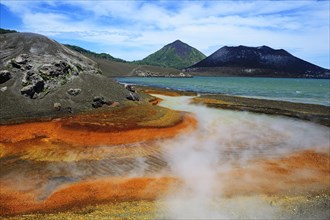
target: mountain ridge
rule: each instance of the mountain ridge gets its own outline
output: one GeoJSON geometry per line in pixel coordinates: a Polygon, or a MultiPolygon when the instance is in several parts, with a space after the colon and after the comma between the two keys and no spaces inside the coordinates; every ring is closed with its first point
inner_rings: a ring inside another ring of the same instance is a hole
{"type": "Polygon", "coordinates": [[[201,52],[195,48],[185,43],[180,40],[175,40],[175,41],[166,45],[159,50],[153,53],[141,60],[135,63],[153,65],[165,67],[170,67],[180,69],[191,65],[207,57],[201,52]]]}
{"type": "Polygon", "coordinates": [[[128,61],[118,58],[116,58],[111,55],[107,53],[97,53],[86,49],[79,46],[67,44],[62,44],[65,46],[73,50],[83,54],[97,58],[105,59],[113,61],[127,63],[128,61]]]}
{"type": "Polygon", "coordinates": [[[251,47],[241,45],[237,46],[226,46],[222,47],[206,58],[195,64],[183,70],[187,72],[194,72],[196,73],[207,72],[212,75],[224,75],[226,70],[229,75],[242,76],[254,76],[277,77],[309,78],[330,78],[330,70],[318,66],[296,57],[283,49],[274,49],[265,45],[258,47],[251,47]]]}
{"type": "MultiPolygon", "coordinates": [[[[79,46],[64,44],[65,46],[90,58],[97,61],[105,72],[109,71],[108,67],[114,68],[114,72],[109,75],[120,75],[127,76],[131,75],[146,76],[164,76],[171,75],[176,71],[175,76],[181,70],[189,75],[232,76],[278,77],[307,78],[330,78],[330,70],[311,63],[294,56],[283,49],[274,49],[265,45],[257,47],[250,47],[241,45],[237,46],[226,46],[222,47],[207,57],[198,50],[179,40],[175,41],[166,45],[159,50],[141,60],[132,62],[114,57],[107,53],[97,53],[83,48],[79,46]],[[105,61],[111,62],[109,66],[105,61]],[[144,66],[142,71],[139,66],[144,66]],[[126,70],[120,70],[122,66],[126,70]],[[166,69],[154,69],[160,67],[166,69]]],[[[8,30],[0,28],[0,34],[17,32],[14,30],[8,30]]]]}

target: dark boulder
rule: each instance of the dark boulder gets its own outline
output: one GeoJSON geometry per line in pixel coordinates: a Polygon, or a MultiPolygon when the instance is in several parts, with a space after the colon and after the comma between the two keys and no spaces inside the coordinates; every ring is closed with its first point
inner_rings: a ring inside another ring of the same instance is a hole
{"type": "Polygon", "coordinates": [[[21,69],[21,65],[17,63],[14,61],[13,60],[11,64],[13,65],[11,66],[17,69],[21,69]]]}
{"type": "Polygon", "coordinates": [[[128,100],[135,101],[139,101],[140,99],[138,94],[130,92],[130,95],[128,96],[127,97],[128,100]]]}
{"type": "Polygon", "coordinates": [[[20,55],[14,59],[11,60],[11,63],[12,67],[16,68],[17,69],[24,69],[24,65],[28,62],[28,58],[27,60],[28,56],[26,54],[22,54],[20,55]]]}
{"type": "Polygon", "coordinates": [[[2,70],[1,72],[0,70],[0,84],[4,83],[10,79],[11,79],[11,74],[10,72],[6,70],[2,70]]]}
{"type": "Polygon", "coordinates": [[[103,106],[103,104],[99,102],[93,102],[92,105],[93,108],[98,108],[103,106]]]}
{"type": "Polygon", "coordinates": [[[20,90],[21,94],[29,97],[32,98],[35,93],[34,86],[32,85],[28,85],[24,87],[20,90]]]}
{"type": "Polygon", "coordinates": [[[93,98],[93,102],[92,105],[94,108],[98,108],[103,106],[103,104],[107,103],[105,102],[104,97],[100,96],[96,96],[93,98]]]}
{"type": "Polygon", "coordinates": [[[43,91],[45,85],[44,81],[41,80],[34,83],[36,84],[32,85],[34,86],[34,91],[37,93],[39,93],[43,91]]]}
{"type": "Polygon", "coordinates": [[[109,105],[110,105],[114,102],[110,101],[107,101],[103,98],[105,97],[100,96],[96,96],[93,98],[93,102],[92,105],[94,108],[98,108],[103,106],[104,104],[109,105]]]}
{"type": "Polygon", "coordinates": [[[82,89],[77,88],[77,89],[70,88],[67,92],[69,95],[76,96],[79,94],[80,94],[81,90],[82,89]]]}
{"type": "Polygon", "coordinates": [[[100,96],[96,96],[93,98],[93,102],[99,102],[103,104],[104,104],[105,100],[104,102],[104,97],[100,96]]]}
{"type": "Polygon", "coordinates": [[[72,107],[68,107],[66,108],[67,112],[72,114],[73,112],[73,111],[72,107]]]}
{"type": "Polygon", "coordinates": [[[29,64],[24,67],[28,70],[29,70],[34,66],[31,64],[29,64]]]}
{"type": "Polygon", "coordinates": [[[128,91],[136,93],[134,92],[136,92],[135,88],[131,85],[125,84],[125,87],[128,91]]]}

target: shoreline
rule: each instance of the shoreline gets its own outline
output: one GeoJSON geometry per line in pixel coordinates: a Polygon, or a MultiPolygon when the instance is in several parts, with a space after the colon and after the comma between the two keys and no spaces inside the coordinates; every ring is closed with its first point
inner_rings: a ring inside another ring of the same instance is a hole
{"type": "Polygon", "coordinates": [[[148,86],[135,86],[139,90],[143,92],[157,94],[173,96],[194,96],[193,101],[194,104],[202,104],[212,108],[233,110],[240,111],[246,111],[265,114],[274,115],[285,116],[312,122],[329,127],[330,127],[330,107],[321,105],[302,103],[297,103],[285,101],[252,98],[219,94],[203,94],[199,95],[195,92],[174,90],[148,86]]]}

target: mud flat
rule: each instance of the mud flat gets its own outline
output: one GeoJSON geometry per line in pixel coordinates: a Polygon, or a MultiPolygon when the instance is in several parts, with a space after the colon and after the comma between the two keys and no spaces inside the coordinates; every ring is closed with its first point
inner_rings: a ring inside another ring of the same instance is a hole
{"type": "Polygon", "coordinates": [[[194,128],[196,121],[190,114],[159,107],[151,104],[142,104],[107,110],[107,109],[61,118],[55,120],[5,125],[0,125],[0,159],[1,167],[0,184],[1,188],[0,197],[0,212],[1,216],[21,215],[26,213],[41,212],[47,213],[62,210],[69,210],[76,207],[85,207],[86,205],[120,201],[153,200],[167,187],[172,178],[160,178],[150,177],[136,178],[126,177],[126,175],[135,175],[139,159],[154,165],[149,169],[154,172],[164,165],[153,156],[159,154],[159,150],[153,141],[171,138],[183,132],[194,128]],[[151,184],[155,186],[148,192],[144,192],[146,186],[151,184]]]}
{"type": "Polygon", "coordinates": [[[281,115],[300,119],[314,122],[325,126],[330,127],[330,108],[327,106],[312,104],[296,103],[284,101],[271,100],[242,97],[226,95],[216,94],[204,94],[198,95],[194,92],[190,92],[173,90],[164,89],[160,88],[143,86],[138,86],[139,89],[148,93],[167,95],[170,96],[198,96],[193,99],[193,103],[198,104],[203,104],[209,107],[221,109],[225,109],[243,111],[248,111],[258,113],[268,114],[275,115],[281,115]]]}

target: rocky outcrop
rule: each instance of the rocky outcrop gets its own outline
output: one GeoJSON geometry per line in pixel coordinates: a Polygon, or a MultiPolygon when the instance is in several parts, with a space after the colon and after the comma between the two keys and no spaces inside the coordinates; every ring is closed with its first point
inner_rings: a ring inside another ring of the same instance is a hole
{"type": "Polygon", "coordinates": [[[37,98],[39,93],[43,92],[45,88],[45,85],[46,81],[39,75],[31,71],[27,71],[25,74],[25,76],[22,81],[22,86],[24,86],[21,90],[21,94],[25,95],[31,98],[37,98]]]}
{"type": "Polygon", "coordinates": [[[126,97],[129,95],[129,91],[124,88],[114,80],[103,76],[96,62],[44,36],[30,33],[12,33],[0,35],[0,57],[1,87],[0,98],[1,102],[0,109],[0,123],[17,123],[21,121],[44,118],[60,117],[69,114],[89,111],[99,106],[107,105],[111,106],[112,102],[123,104],[127,101],[126,97]],[[99,96],[104,98],[93,101],[94,96],[99,96]]]}
{"type": "MultiPolygon", "coordinates": [[[[24,76],[21,83],[23,87],[21,90],[21,93],[31,98],[36,98],[39,96],[34,93],[40,94],[39,93],[47,92],[47,91],[56,89],[57,87],[65,84],[74,77],[79,75],[79,68],[78,67],[71,64],[63,60],[58,60],[51,63],[47,63],[40,65],[36,65],[33,59],[32,59],[26,54],[22,54],[15,58],[11,60],[7,66],[17,72],[22,70],[24,76]]],[[[81,92],[77,90],[70,90],[69,94],[77,95],[81,92]]]]}
{"type": "Polygon", "coordinates": [[[11,74],[21,76],[21,94],[31,98],[39,98],[44,97],[48,93],[55,90],[59,87],[64,85],[80,74],[97,74],[101,73],[95,62],[79,54],[72,51],[60,44],[40,35],[27,33],[16,33],[12,34],[5,34],[0,36],[0,41],[5,43],[1,45],[1,67],[0,84],[10,80],[11,74]]]}

